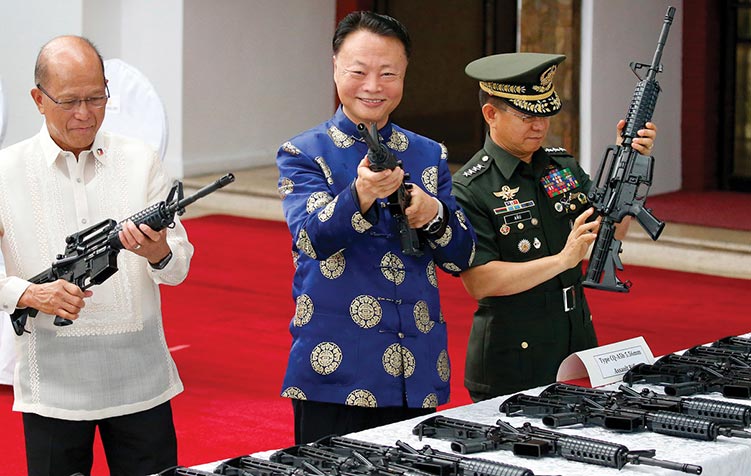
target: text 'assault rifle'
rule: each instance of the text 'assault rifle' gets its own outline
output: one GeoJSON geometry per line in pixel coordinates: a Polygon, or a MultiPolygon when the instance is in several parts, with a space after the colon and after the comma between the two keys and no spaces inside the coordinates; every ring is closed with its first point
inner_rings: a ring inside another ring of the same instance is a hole
{"type": "Polygon", "coordinates": [[[709,418],[681,414],[662,410],[654,411],[627,406],[623,407],[612,404],[606,406],[584,396],[574,401],[570,399],[528,395],[520,393],[512,396],[502,403],[499,409],[508,416],[523,415],[529,417],[540,417],[545,426],[556,428],[578,425],[595,426],[610,430],[629,433],[647,431],[677,437],[705,441],[715,441],[719,436],[743,438],[751,438],[751,433],[738,429],[738,424],[723,424],[709,418]]]}
{"type": "Polygon", "coordinates": [[[632,141],[652,118],[660,88],[656,78],[657,73],[663,71],[660,61],[675,11],[675,7],[668,7],[656,49],[651,65],[631,63],[631,68],[640,80],[635,89],[624,127],[621,132],[622,145],[612,145],[607,148],[599,168],[596,180],[588,195],[593,206],[602,218],[598,235],[589,260],[583,286],[609,291],[628,292],[632,283],[619,281],[615,271],[624,269],[620,260],[621,242],[615,238],[615,225],[628,216],[634,216],[653,240],[657,240],[664,227],[664,223],[653,216],[648,208],[644,207],[649,188],[652,182],[654,157],[640,155],[632,146],[632,141]],[[642,79],[636,71],[644,67],[649,67],[646,76],[642,79]]]}
{"type": "MultiPolygon", "coordinates": [[[[144,223],[157,232],[174,224],[175,215],[182,215],[185,211],[185,207],[235,180],[234,174],[229,173],[199,190],[189,197],[183,197],[182,183],[176,180],[166,200],[155,204],[118,223],[111,219],[107,219],[86,229],[66,237],[65,253],[57,256],[51,267],[28,280],[36,285],[63,279],[76,285],[84,291],[92,285],[101,284],[118,271],[117,255],[124,247],[119,238],[123,222],[130,220],[137,226],[144,223]]],[[[30,307],[15,310],[10,316],[15,333],[20,336],[24,334],[27,317],[35,317],[39,311],[30,307]]],[[[70,325],[73,321],[56,316],[53,323],[58,326],[70,325]]]]}
{"type": "Polygon", "coordinates": [[[526,422],[522,427],[516,428],[501,420],[497,421],[495,426],[439,416],[433,416],[419,423],[413,430],[413,434],[423,437],[428,437],[451,441],[451,449],[463,454],[498,450],[510,450],[516,456],[539,458],[549,456],[556,456],[579,462],[621,469],[627,464],[656,466],[692,474],[701,474],[702,470],[701,466],[672,462],[654,458],[655,450],[631,451],[624,445],[596,439],[568,435],[536,427],[526,422]]]}
{"type": "MultiPolygon", "coordinates": [[[[403,253],[412,256],[422,256],[420,238],[416,229],[410,227],[405,214],[405,210],[409,205],[410,196],[407,185],[403,182],[396,191],[387,198],[387,207],[397,223],[398,232],[403,253]]],[[[370,169],[376,172],[388,169],[392,170],[398,167],[402,167],[402,164],[386,146],[379,141],[377,129],[374,122],[369,132],[364,122],[356,125],[359,133],[369,148],[367,156],[370,163],[370,169]]],[[[409,175],[405,173],[404,182],[409,179],[409,175]]]]}

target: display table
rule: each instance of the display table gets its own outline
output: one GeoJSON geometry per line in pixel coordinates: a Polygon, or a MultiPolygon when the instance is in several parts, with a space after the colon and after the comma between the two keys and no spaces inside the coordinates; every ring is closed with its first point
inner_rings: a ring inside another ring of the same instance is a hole
{"type": "MultiPolygon", "coordinates": [[[[746,476],[751,474],[751,439],[719,437],[716,441],[702,441],[673,437],[650,432],[630,433],[619,433],[596,427],[575,426],[567,429],[558,429],[554,431],[619,443],[627,446],[629,450],[657,450],[655,458],[674,462],[703,466],[703,476],[746,476]]],[[[500,450],[473,454],[465,456],[489,459],[531,469],[537,475],[558,475],[562,476],[599,475],[670,475],[674,476],[686,473],[650,466],[627,464],[622,470],[570,461],[560,457],[526,458],[514,456],[510,451],[500,450]]],[[[437,450],[451,452],[450,442],[431,438],[420,439],[412,434],[412,429],[426,417],[412,419],[347,435],[351,438],[392,446],[399,439],[418,449],[427,444],[437,450]]],[[[508,397],[499,397],[487,401],[441,411],[439,415],[491,425],[500,418],[517,428],[527,421],[535,426],[545,428],[540,420],[523,417],[507,417],[499,412],[499,406],[508,397]]],[[[217,462],[194,467],[206,471],[212,471],[218,466],[217,462]]],[[[253,454],[253,456],[268,459],[273,450],[253,454]]],[[[538,395],[544,387],[523,392],[532,395],[538,395]]],[[[618,383],[601,388],[609,390],[617,390],[618,383]]],[[[750,401],[728,400],[738,403],[751,405],[750,401]]],[[[654,391],[662,394],[662,388],[649,386],[654,391]]],[[[640,390],[645,386],[635,385],[633,389],[640,390]]],[[[702,395],[702,397],[719,398],[718,394],[712,396],[702,395]]]]}

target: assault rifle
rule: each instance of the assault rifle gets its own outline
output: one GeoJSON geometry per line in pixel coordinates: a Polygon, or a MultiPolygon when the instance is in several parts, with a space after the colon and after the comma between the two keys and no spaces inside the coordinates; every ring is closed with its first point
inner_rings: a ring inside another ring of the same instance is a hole
{"type": "Polygon", "coordinates": [[[227,476],[322,476],[326,475],[337,476],[333,473],[327,473],[322,471],[313,465],[305,462],[298,465],[291,465],[262,459],[249,456],[243,456],[224,461],[215,470],[213,474],[219,474],[227,476]]]}
{"type": "Polygon", "coordinates": [[[628,292],[631,285],[630,281],[622,282],[616,275],[616,269],[622,270],[623,266],[620,260],[621,242],[615,238],[615,225],[628,216],[634,216],[653,240],[657,240],[666,224],[652,215],[650,210],[644,206],[652,180],[654,157],[644,156],[632,148],[632,141],[652,118],[660,88],[655,78],[658,72],[662,72],[661,56],[675,12],[675,7],[668,7],[651,66],[632,62],[630,66],[639,81],[634,91],[624,127],[621,132],[622,144],[608,146],[599,168],[596,179],[588,195],[593,207],[602,218],[598,235],[589,260],[583,286],[609,291],[628,292]],[[648,67],[646,75],[643,79],[636,71],[648,67]]]}
{"type": "MultiPolygon", "coordinates": [[[[410,227],[404,211],[409,205],[410,198],[408,187],[404,182],[409,179],[409,174],[405,174],[404,181],[397,190],[387,198],[387,207],[397,223],[398,232],[403,253],[412,256],[422,256],[420,238],[416,229],[410,227]]],[[[377,172],[388,169],[392,170],[398,167],[402,167],[402,162],[396,158],[392,152],[383,144],[379,142],[377,129],[374,122],[371,126],[370,132],[364,123],[358,123],[357,129],[369,148],[367,155],[371,170],[377,172]]]]}
{"type": "Polygon", "coordinates": [[[394,447],[386,446],[339,437],[327,437],[312,444],[295,446],[278,451],[270,456],[271,461],[299,466],[303,463],[311,464],[322,471],[339,475],[422,476],[535,476],[531,470],[498,462],[473,458],[465,458],[437,451],[427,446],[420,451],[399,440],[394,447]]]}
{"type": "MultiPolygon", "coordinates": [[[[94,285],[101,284],[118,271],[117,255],[124,247],[118,236],[124,222],[130,220],[136,225],[145,224],[157,231],[174,225],[175,215],[182,215],[185,211],[185,207],[235,180],[234,174],[229,173],[188,197],[183,197],[182,183],[176,180],[166,200],[154,204],[119,223],[111,219],[107,219],[88,228],[67,237],[65,253],[57,256],[51,267],[28,280],[36,285],[63,279],[76,285],[84,291],[94,285]]],[[[32,308],[22,308],[14,311],[10,316],[15,333],[20,336],[24,334],[27,317],[35,317],[39,310],[32,308]]],[[[54,322],[56,326],[70,325],[73,321],[56,316],[54,322]]]]}
{"type": "Polygon", "coordinates": [[[517,394],[509,398],[501,404],[500,411],[508,416],[521,415],[532,417],[542,417],[542,421],[545,426],[556,428],[576,425],[597,426],[610,430],[625,432],[633,432],[648,431],[677,437],[707,441],[714,441],[720,436],[744,438],[751,438],[751,433],[738,429],[733,425],[724,425],[708,418],[678,414],[666,411],[651,411],[632,407],[606,406],[585,397],[573,402],[565,399],[517,394]]]}
{"type": "Polygon", "coordinates": [[[666,394],[672,396],[686,396],[701,393],[721,392],[726,398],[751,399],[751,376],[747,372],[727,370],[710,363],[708,364],[694,360],[690,362],[687,358],[664,360],[666,356],[651,364],[637,364],[624,374],[623,381],[630,385],[637,383],[655,384],[663,386],[666,394]]]}
{"type": "Polygon", "coordinates": [[[502,420],[498,420],[495,426],[482,424],[439,416],[433,416],[419,423],[413,430],[413,434],[423,437],[428,437],[451,441],[451,449],[462,454],[486,451],[509,450],[516,456],[539,458],[550,456],[556,456],[579,462],[621,469],[627,464],[656,466],[692,474],[701,474],[702,470],[701,466],[672,462],[654,458],[655,450],[631,451],[625,445],[595,439],[568,435],[532,426],[529,422],[518,428],[514,427],[502,420]]]}
{"type": "Polygon", "coordinates": [[[719,339],[711,344],[712,347],[726,348],[746,352],[751,352],[751,339],[744,337],[732,336],[729,336],[719,339]]]}
{"type": "Polygon", "coordinates": [[[751,406],[712,399],[702,398],[689,398],[660,395],[646,388],[639,392],[624,385],[619,386],[619,391],[610,391],[599,389],[587,388],[566,384],[556,383],[546,388],[539,396],[565,399],[572,401],[577,401],[582,398],[588,398],[599,403],[604,406],[630,407],[653,411],[665,411],[699,417],[708,418],[724,425],[733,425],[744,427],[751,424],[751,406]]]}
{"type": "Polygon", "coordinates": [[[686,350],[683,355],[702,357],[721,360],[728,360],[733,359],[747,364],[751,364],[751,348],[742,348],[727,346],[709,346],[699,345],[686,350]]]}

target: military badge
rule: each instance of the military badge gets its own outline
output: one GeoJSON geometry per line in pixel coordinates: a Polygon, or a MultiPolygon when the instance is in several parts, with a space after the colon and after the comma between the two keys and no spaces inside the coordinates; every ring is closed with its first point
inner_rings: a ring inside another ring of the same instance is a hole
{"type": "Polygon", "coordinates": [[[493,192],[493,195],[499,198],[503,198],[505,200],[512,200],[516,194],[519,190],[519,187],[511,189],[508,185],[504,185],[499,192],[493,192]]]}
{"type": "Polygon", "coordinates": [[[502,235],[508,235],[510,232],[510,228],[508,225],[504,224],[499,230],[502,235]]]}
{"type": "Polygon", "coordinates": [[[518,245],[517,245],[520,252],[525,253],[529,252],[531,248],[531,245],[528,239],[523,239],[519,241],[518,245]]]}
{"type": "Polygon", "coordinates": [[[567,168],[560,170],[555,168],[546,175],[544,175],[540,181],[550,199],[580,186],[578,182],[571,172],[569,168],[567,168]]]}
{"type": "Polygon", "coordinates": [[[541,245],[541,242],[536,236],[533,241],[533,247],[536,249],[540,249],[541,245]]]}

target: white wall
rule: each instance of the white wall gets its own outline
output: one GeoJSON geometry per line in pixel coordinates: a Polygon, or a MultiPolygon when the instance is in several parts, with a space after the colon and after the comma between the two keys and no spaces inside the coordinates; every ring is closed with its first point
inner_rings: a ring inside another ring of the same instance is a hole
{"type": "Polygon", "coordinates": [[[29,0],[22,2],[11,0],[0,0],[0,19],[2,23],[0,30],[0,71],[3,81],[8,111],[8,124],[3,147],[24,139],[39,131],[43,122],[43,118],[35,107],[29,92],[34,86],[34,67],[39,48],[52,37],[69,33],[80,34],[82,29],[81,0],[75,0],[29,0]]]}
{"type": "Polygon", "coordinates": [[[215,170],[217,163],[229,169],[273,164],[278,147],[288,138],[321,122],[331,116],[334,106],[334,91],[332,78],[331,41],[335,25],[335,0],[227,0],[221,1],[185,0],[184,166],[186,175],[193,175],[215,170]]]}
{"type": "Polygon", "coordinates": [[[582,61],[580,102],[581,120],[581,164],[592,174],[596,173],[605,149],[615,141],[615,123],[626,115],[638,79],[629,68],[629,62],[650,63],[653,58],[667,8],[672,5],[677,9],[662,56],[664,71],[656,76],[663,90],[659,95],[653,119],[658,128],[658,136],[653,153],[655,160],[654,176],[650,194],[662,193],[681,189],[681,151],[680,140],[682,79],[682,0],[582,0],[582,61]]]}
{"type": "Polygon", "coordinates": [[[165,162],[171,174],[178,177],[272,164],[278,147],[287,138],[322,121],[332,114],[334,105],[330,43],[335,25],[335,0],[119,0],[0,0],[0,18],[4,19],[0,33],[0,70],[8,103],[8,131],[3,145],[7,146],[31,136],[39,130],[42,120],[29,95],[33,82],[33,67],[39,48],[48,40],[61,34],[81,34],[91,39],[99,48],[104,58],[119,58],[133,65],[150,79],[165,104],[169,125],[169,139],[165,162]]]}

